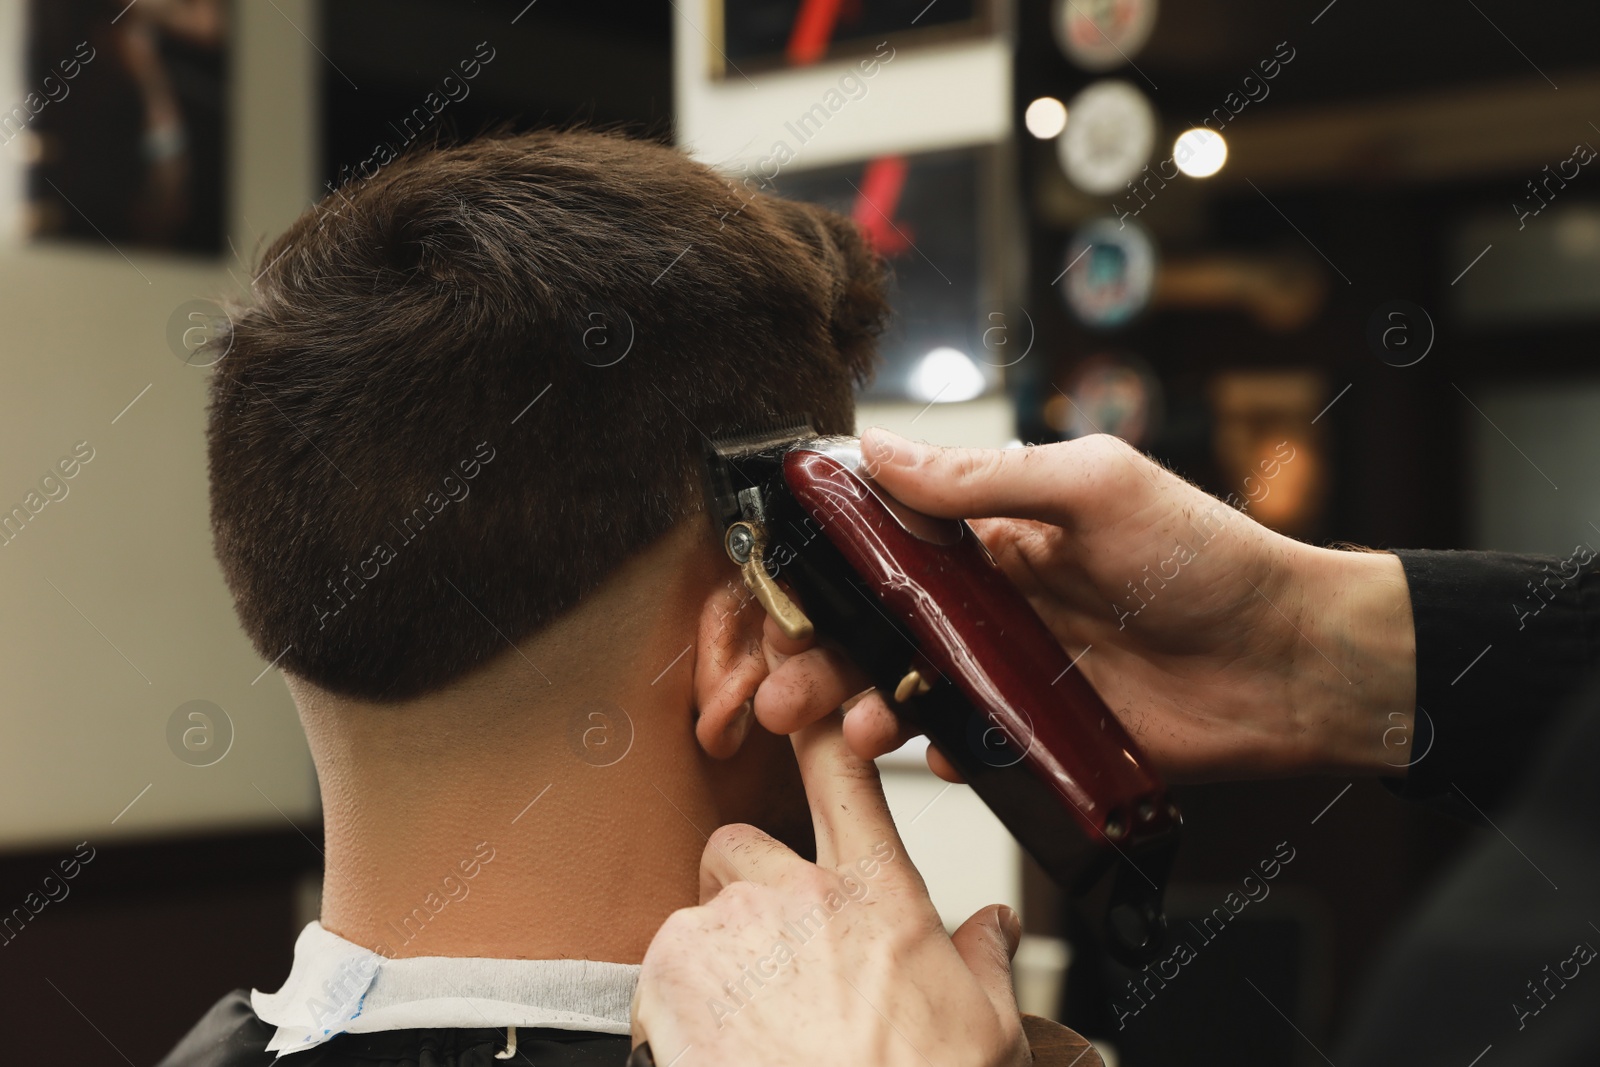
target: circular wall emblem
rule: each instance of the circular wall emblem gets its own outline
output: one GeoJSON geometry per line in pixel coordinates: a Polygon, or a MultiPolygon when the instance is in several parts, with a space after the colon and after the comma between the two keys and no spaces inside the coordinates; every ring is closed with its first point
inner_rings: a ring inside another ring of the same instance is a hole
{"type": "Polygon", "coordinates": [[[1145,360],[1135,355],[1123,353],[1100,353],[1086,358],[1072,370],[1062,388],[1046,400],[1043,413],[1046,423],[1065,438],[1074,439],[1096,433],[1109,433],[1137,446],[1148,444],[1158,432],[1163,410],[1162,390],[1159,381],[1145,360]]]}
{"type": "Polygon", "coordinates": [[[1060,163],[1069,180],[1085,192],[1099,196],[1119,192],[1138,175],[1149,160],[1156,139],[1157,123],[1155,112],[1142,92],[1124,80],[1101,80],[1083,89],[1068,103],[1068,121],[1065,131],[1056,141],[1060,163]]]}
{"type": "Polygon", "coordinates": [[[1154,27],[1158,11],[1158,0],[1055,0],[1052,24],[1058,44],[1069,59],[1083,69],[1095,72],[1111,70],[1130,60],[1146,43],[1154,27]]]}
{"type": "Polygon", "coordinates": [[[1154,244],[1141,226],[1108,218],[1094,221],[1081,228],[1068,245],[1061,283],[1063,296],[1069,308],[1084,324],[1093,328],[1106,329],[1122,325],[1138,314],[1149,304],[1154,287],[1156,256],[1154,244]]]}

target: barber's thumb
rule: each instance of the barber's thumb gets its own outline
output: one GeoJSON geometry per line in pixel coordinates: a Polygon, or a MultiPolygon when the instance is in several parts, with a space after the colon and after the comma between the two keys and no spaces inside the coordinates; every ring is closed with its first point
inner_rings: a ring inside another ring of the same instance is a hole
{"type": "Polygon", "coordinates": [[[1015,1009],[1015,1000],[1012,983],[1012,961],[1021,937],[1021,920],[1013,909],[1004,905],[993,905],[980,910],[963,923],[951,937],[957,951],[989,998],[997,1007],[1015,1009]]]}
{"type": "MultiPolygon", "coordinates": [[[[862,470],[907,506],[931,515],[949,518],[968,518],[1007,514],[1017,490],[1003,450],[948,448],[914,442],[875,426],[861,434],[862,470]]],[[[1037,497],[1040,489],[1030,485],[1027,496],[1037,497]]]]}
{"type": "Polygon", "coordinates": [[[937,463],[942,451],[938,447],[912,441],[881,427],[870,427],[861,434],[860,441],[864,468],[870,477],[881,478],[887,474],[890,479],[904,480],[904,473],[931,463],[937,463]]]}

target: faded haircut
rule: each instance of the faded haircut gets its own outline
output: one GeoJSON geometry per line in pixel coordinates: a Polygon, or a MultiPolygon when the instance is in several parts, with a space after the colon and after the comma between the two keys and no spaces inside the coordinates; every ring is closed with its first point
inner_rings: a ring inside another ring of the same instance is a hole
{"type": "Polygon", "coordinates": [[[374,701],[405,700],[444,686],[555,620],[629,557],[699,510],[703,439],[807,418],[820,433],[852,433],[855,388],[869,377],[887,311],[883,265],[848,218],[811,205],[739,192],[710,169],[667,146],[606,133],[564,131],[490,137],[407,155],[329,195],[266,250],[251,300],[232,309],[212,382],[207,432],[214,548],[244,627],[260,655],[329,692],[374,701]]]}

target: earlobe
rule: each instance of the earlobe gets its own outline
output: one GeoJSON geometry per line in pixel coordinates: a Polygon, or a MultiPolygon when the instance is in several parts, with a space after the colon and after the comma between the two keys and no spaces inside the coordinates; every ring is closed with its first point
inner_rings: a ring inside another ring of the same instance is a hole
{"type": "Polygon", "coordinates": [[[696,737],[702,748],[713,758],[726,759],[738,753],[753,720],[753,698],[768,669],[761,641],[765,615],[755,597],[738,582],[731,582],[707,596],[700,615],[693,678],[693,698],[697,712],[695,724],[696,737]]]}

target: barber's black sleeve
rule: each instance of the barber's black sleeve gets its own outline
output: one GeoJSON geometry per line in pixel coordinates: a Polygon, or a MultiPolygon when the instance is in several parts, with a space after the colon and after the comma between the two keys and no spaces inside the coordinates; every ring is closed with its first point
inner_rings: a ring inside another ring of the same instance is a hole
{"type": "Polygon", "coordinates": [[[1417,708],[1411,762],[1404,777],[1385,782],[1401,796],[1434,804],[1462,818],[1477,821],[1496,806],[1522,774],[1546,727],[1600,659],[1600,569],[1594,550],[1580,544],[1568,557],[1543,557],[1481,552],[1398,550],[1408,584],[1416,630],[1417,708]]]}
{"type": "Polygon", "coordinates": [[[1600,776],[1594,772],[1600,748],[1600,684],[1584,686],[1551,724],[1520,785],[1493,816],[1495,830],[1479,830],[1452,870],[1429,892],[1418,913],[1403,929],[1362,991],[1349,1018],[1344,1044],[1331,1059],[1342,1067],[1569,1067],[1600,1065],[1600,1027],[1595,1009],[1600,986],[1600,776]]]}

